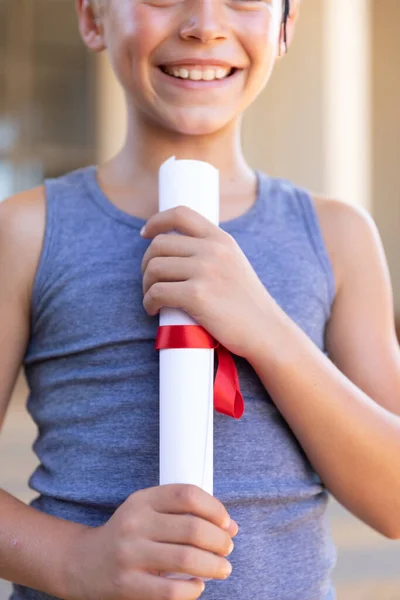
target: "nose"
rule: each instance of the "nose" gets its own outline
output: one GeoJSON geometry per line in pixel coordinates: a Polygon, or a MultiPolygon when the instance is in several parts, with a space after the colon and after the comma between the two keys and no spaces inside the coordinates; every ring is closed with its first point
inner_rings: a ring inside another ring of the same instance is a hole
{"type": "Polygon", "coordinates": [[[223,12],[225,3],[220,0],[189,0],[188,17],[182,24],[180,30],[180,35],[183,39],[187,39],[199,40],[204,43],[214,40],[227,38],[227,27],[224,21],[223,12]]]}

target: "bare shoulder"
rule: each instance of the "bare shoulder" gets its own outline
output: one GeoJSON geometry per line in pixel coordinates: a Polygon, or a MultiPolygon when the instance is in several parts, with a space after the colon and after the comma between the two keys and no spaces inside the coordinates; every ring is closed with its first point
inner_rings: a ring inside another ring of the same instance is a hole
{"type": "Polygon", "coordinates": [[[16,195],[0,203],[0,368],[0,429],[2,424],[23,359],[30,333],[30,316],[32,289],[41,253],[45,228],[45,203],[44,188],[36,188],[16,195]]]}
{"type": "Polygon", "coordinates": [[[365,208],[327,197],[312,194],[312,197],[325,243],[335,275],[337,293],[344,280],[346,273],[354,267],[360,267],[360,261],[368,255],[367,249],[381,245],[376,225],[371,215],[365,208]]]}
{"type": "Polygon", "coordinates": [[[13,282],[24,303],[29,306],[30,299],[34,280],[39,261],[44,238],[46,218],[45,195],[44,186],[36,188],[17,194],[0,203],[0,254],[2,258],[1,265],[2,275],[13,282]]]}

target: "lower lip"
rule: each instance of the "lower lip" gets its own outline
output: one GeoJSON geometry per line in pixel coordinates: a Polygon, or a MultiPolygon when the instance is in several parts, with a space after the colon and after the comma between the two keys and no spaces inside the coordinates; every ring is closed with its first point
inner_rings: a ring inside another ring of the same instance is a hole
{"type": "Polygon", "coordinates": [[[200,80],[183,79],[168,75],[161,70],[158,66],[157,70],[164,81],[181,88],[196,90],[207,90],[216,88],[217,89],[226,87],[237,80],[240,76],[243,70],[244,69],[238,69],[231,75],[222,79],[215,79],[210,81],[200,80]]]}

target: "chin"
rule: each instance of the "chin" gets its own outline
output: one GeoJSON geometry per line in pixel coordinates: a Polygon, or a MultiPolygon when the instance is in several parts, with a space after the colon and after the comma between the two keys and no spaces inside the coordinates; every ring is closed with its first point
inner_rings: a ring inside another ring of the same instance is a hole
{"type": "Polygon", "coordinates": [[[227,128],[236,118],[227,119],[226,111],[223,116],[208,114],[199,115],[187,114],[171,114],[169,120],[162,119],[162,125],[166,128],[176,133],[184,135],[194,135],[203,136],[215,134],[217,132],[227,128]]]}

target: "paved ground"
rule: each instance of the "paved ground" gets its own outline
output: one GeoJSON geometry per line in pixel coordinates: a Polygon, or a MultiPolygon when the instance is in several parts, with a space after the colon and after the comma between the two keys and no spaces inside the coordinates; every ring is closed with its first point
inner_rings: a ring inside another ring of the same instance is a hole
{"type": "MultiPolygon", "coordinates": [[[[330,515],[334,538],[339,550],[339,557],[335,575],[338,593],[338,600],[400,600],[400,543],[387,540],[357,520],[334,501],[332,500],[330,507],[330,515]]],[[[27,479],[35,466],[36,460],[30,449],[36,433],[32,423],[24,408],[24,400],[27,392],[22,380],[17,386],[4,429],[0,437],[0,454],[1,458],[0,485],[24,501],[29,501],[32,495],[26,484],[27,479]]],[[[8,599],[9,585],[0,579],[0,600],[8,599]]]]}

